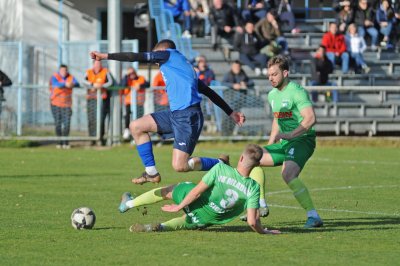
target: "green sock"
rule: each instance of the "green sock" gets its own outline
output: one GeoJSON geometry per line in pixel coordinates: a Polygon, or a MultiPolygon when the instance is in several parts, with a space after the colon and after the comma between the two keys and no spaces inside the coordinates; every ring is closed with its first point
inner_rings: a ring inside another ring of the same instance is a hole
{"type": "Polygon", "coordinates": [[[185,229],[185,216],[183,216],[181,217],[175,218],[161,224],[163,232],[164,231],[173,231],[178,230],[185,229]]]}
{"type": "Polygon", "coordinates": [[[151,204],[162,201],[163,199],[163,197],[161,195],[161,189],[163,188],[158,188],[154,189],[144,193],[133,199],[131,204],[134,205],[131,207],[139,207],[139,206],[151,204]]]}
{"type": "Polygon", "coordinates": [[[295,197],[300,204],[306,211],[310,211],[315,209],[310,195],[308,190],[304,184],[300,179],[296,177],[291,181],[288,184],[289,188],[292,190],[295,197]]]}
{"type": "Polygon", "coordinates": [[[260,186],[260,205],[265,205],[260,207],[266,207],[265,196],[265,176],[264,172],[262,168],[257,166],[258,167],[254,167],[250,174],[250,177],[257,182],[260,186]]]}

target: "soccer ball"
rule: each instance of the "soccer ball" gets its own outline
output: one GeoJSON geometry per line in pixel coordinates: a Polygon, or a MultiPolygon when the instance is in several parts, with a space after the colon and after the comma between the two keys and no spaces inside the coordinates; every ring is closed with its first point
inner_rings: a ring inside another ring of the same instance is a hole
{"type": "Polygon", "coordinates": [[[74,210],[71,215],[71,223],[74,228],[78,230],[86,229],[90,229],[94,226],[96,218],[95,214],[94,214],[93,210],[87,207],[81,207],[74,210]]]}

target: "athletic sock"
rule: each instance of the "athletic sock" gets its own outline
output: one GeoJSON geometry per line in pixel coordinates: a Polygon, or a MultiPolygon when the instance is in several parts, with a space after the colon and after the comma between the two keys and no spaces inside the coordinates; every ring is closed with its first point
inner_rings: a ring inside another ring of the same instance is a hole
{"type": "Polygon", "coordinates": [[[201,167],[201,171],[206,171],[210,170],[213,166],[220,162],[220,160],[218,159],[212,158],[200,157],[201,162],[202,166],[201,167]]]}
{"type": "Polygon", "coordinates": [[[261,167],[257,166],[258,167],[254,167],[250,174],[250,177],[258,183],[260,187],[260,207],[264,207],[263,208],[267,207],[266,201],[265,198],[265,175],[263,170],[261,167]]]}
{"type": "Polygon", "coordinates": [[[146,168],[146,172],[150,175],[154,175],[158,173],[155,166],[155,162],[153,152],[152,146],[152,142],[150,141],[145,143],[144,143],[137,146],[137,149],[142,162],[146,168]]]}
{"type": "Polygon", "coordinates": [[[130,201],[127,201],[126,204],[129,208],[138,207],[143,205],[147,205],[162,201],[163,199],[163,197],[161,195],[161,189],[163,188],[158,188],[151,190],[142,194],[130,201]]]}
{"type": "Polygon", "coordinates": [[[311,197],[308,190],[304,184],[300,179],[296,177],[291,181],[288,184],[289,188],[292,190],[295,197],[299,203],[306,211],[310,211],[315,210],[311,197]]]}
{"type": "Polygon", "coordinates": [[[307,217],[320,218],[316,210],[314,209],[310,211],[307,211],[307,217]]]}
{"type": "Polygon", "coordinates": [[[161,224],[162,231],[171,231],[183,229],[185,228],[185,217],[183,216],[181,217],[175,218],[161,224]]]}

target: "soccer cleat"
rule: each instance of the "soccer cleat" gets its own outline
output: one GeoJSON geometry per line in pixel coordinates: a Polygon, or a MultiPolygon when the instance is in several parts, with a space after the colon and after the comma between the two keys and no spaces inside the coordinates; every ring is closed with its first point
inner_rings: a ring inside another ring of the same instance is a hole
{"type": "Polygon", "coordinates": [[[119,209],[120,212],[123,213],[129,210],[130,209],[126,204],[126,202],[134,199],[134,197],[128,192],[124,192],[126,193],[123,193],[121,198],[121,202],[118,209],[119,209]]]}
{"type": "Polygon", "coordinates": [[[158,184],[161,180],[161,175],[158,173],[154,175],[150,175],[145,172],[143,172],[141,176],[137,178],[132,179],[132,183],[137,184],[143,185],[145,183],[150,182],[158,184]]]}
{"type": "Polygon", "coordinates": [[[314,218],[316,217],[308,217],[308,218],[304,226],[304,228],[314,228],[321,227],[323,226],[323,222],[321,218],[320,217],[314,218]]]}
{"type": "Polygon", "coordinates": [[[267,207],[260,207],[259,210],[260,217],[264,217],[264,218],[268,216],[269,214],[269,208],[267,207]]]}
{"type": "MultiPolygon", "coordinates": [[[[263,208],[265,207],[261,207],[260,209],[259,207],[259,213],[260,217],[263,217],[264,218],[268,216],[269,214],[269,208],[267,207],[263,208]]],[[[242,215],[244,216],[240,216],[240,220],[246,222],[247,222],[247,215],[242,215]]]]}
{"type": "Polygon", "coordinates": [[[129,229],[130,232],[158,232],[162,231],[162,227],[161,224],[133,224],[129,229]]]}
{"type": "Polygon", "coordinates": [[[230,161],[229,155],[223,154],[222,154],[217,158],[225,164],[228,165],[230,165],[229,159],[230,161]]]}

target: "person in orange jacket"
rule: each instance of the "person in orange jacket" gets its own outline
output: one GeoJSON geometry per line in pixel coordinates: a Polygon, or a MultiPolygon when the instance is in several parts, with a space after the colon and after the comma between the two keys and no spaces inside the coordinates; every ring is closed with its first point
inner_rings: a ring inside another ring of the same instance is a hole
{"type": "Polygon", "coordinates": [[[137,116],[135,119],[143,116],[144,112],[145,92],[145,88],[149,86],[144,76],[138,75],[136,71],[133,67],[129,67],[125,76],[122,81],[122,86],[127,86],[126,88],[120,91],[120,95],[124,97],[124,104],[126,112],[124,119],[125,125],[124,123],[125,128],[123,134],[123,138],[127,140],[130,138],[130,134],[129,125],[131,119],[132,109],[131,102],[132,104],[131,93],[131,88],[135,89],[136,93],[136,104],[137,116]]]}
{"type": "MultiPolygon", "coordinates": [[[[70,123],[72,112],[72,92],[74,87],[78,87],[80,85],[75,78],[68,71],[68,67],[62,64],[59,68],[59,71],[53,74],[50,80],[50,99],[51,109],[53,116],[55,120],[55,132],[58,137],[64,137],[69,136],[70,128],[70,123]]],[[[70,147],[68,140],[61,140],[56,147],[59,148],[69,149],[70,147]]]]}
{"type": "MultiPolygon", "coordinates": [[[[155,89],[154,92],[155,107],[155,111],[159,111],[163,110],[168,109],[168,97],[165,88],[163,89],[155,89]]],[[[152,87],[165,87],[166,86],[162,76],[162,74],[160,70],[155,76],[152,83],[152,87]]]]}
{"type": "MultiPolygon", "coordinates": [[[[110,115],[110,96],[107,90],[107,88],[111,86],[113,82],[112,77],[108,69],[103,67],[101,61],[93,61],[93,67],[87,70],[83,84],[88,88],[86,97],[87,99],[88,124],[89,130],[89,136],[93,137],[96,136],[96,131],[97,97],[97,90],[101,90],[102,105],[101,109],[100,128],[100,140],[103,147],[106,143],[104,138],[105,128],[105,121],[106,117],[110,115]]],[[[91,145],[95,145],[96,141],[92,141],[91,145]]]]}

